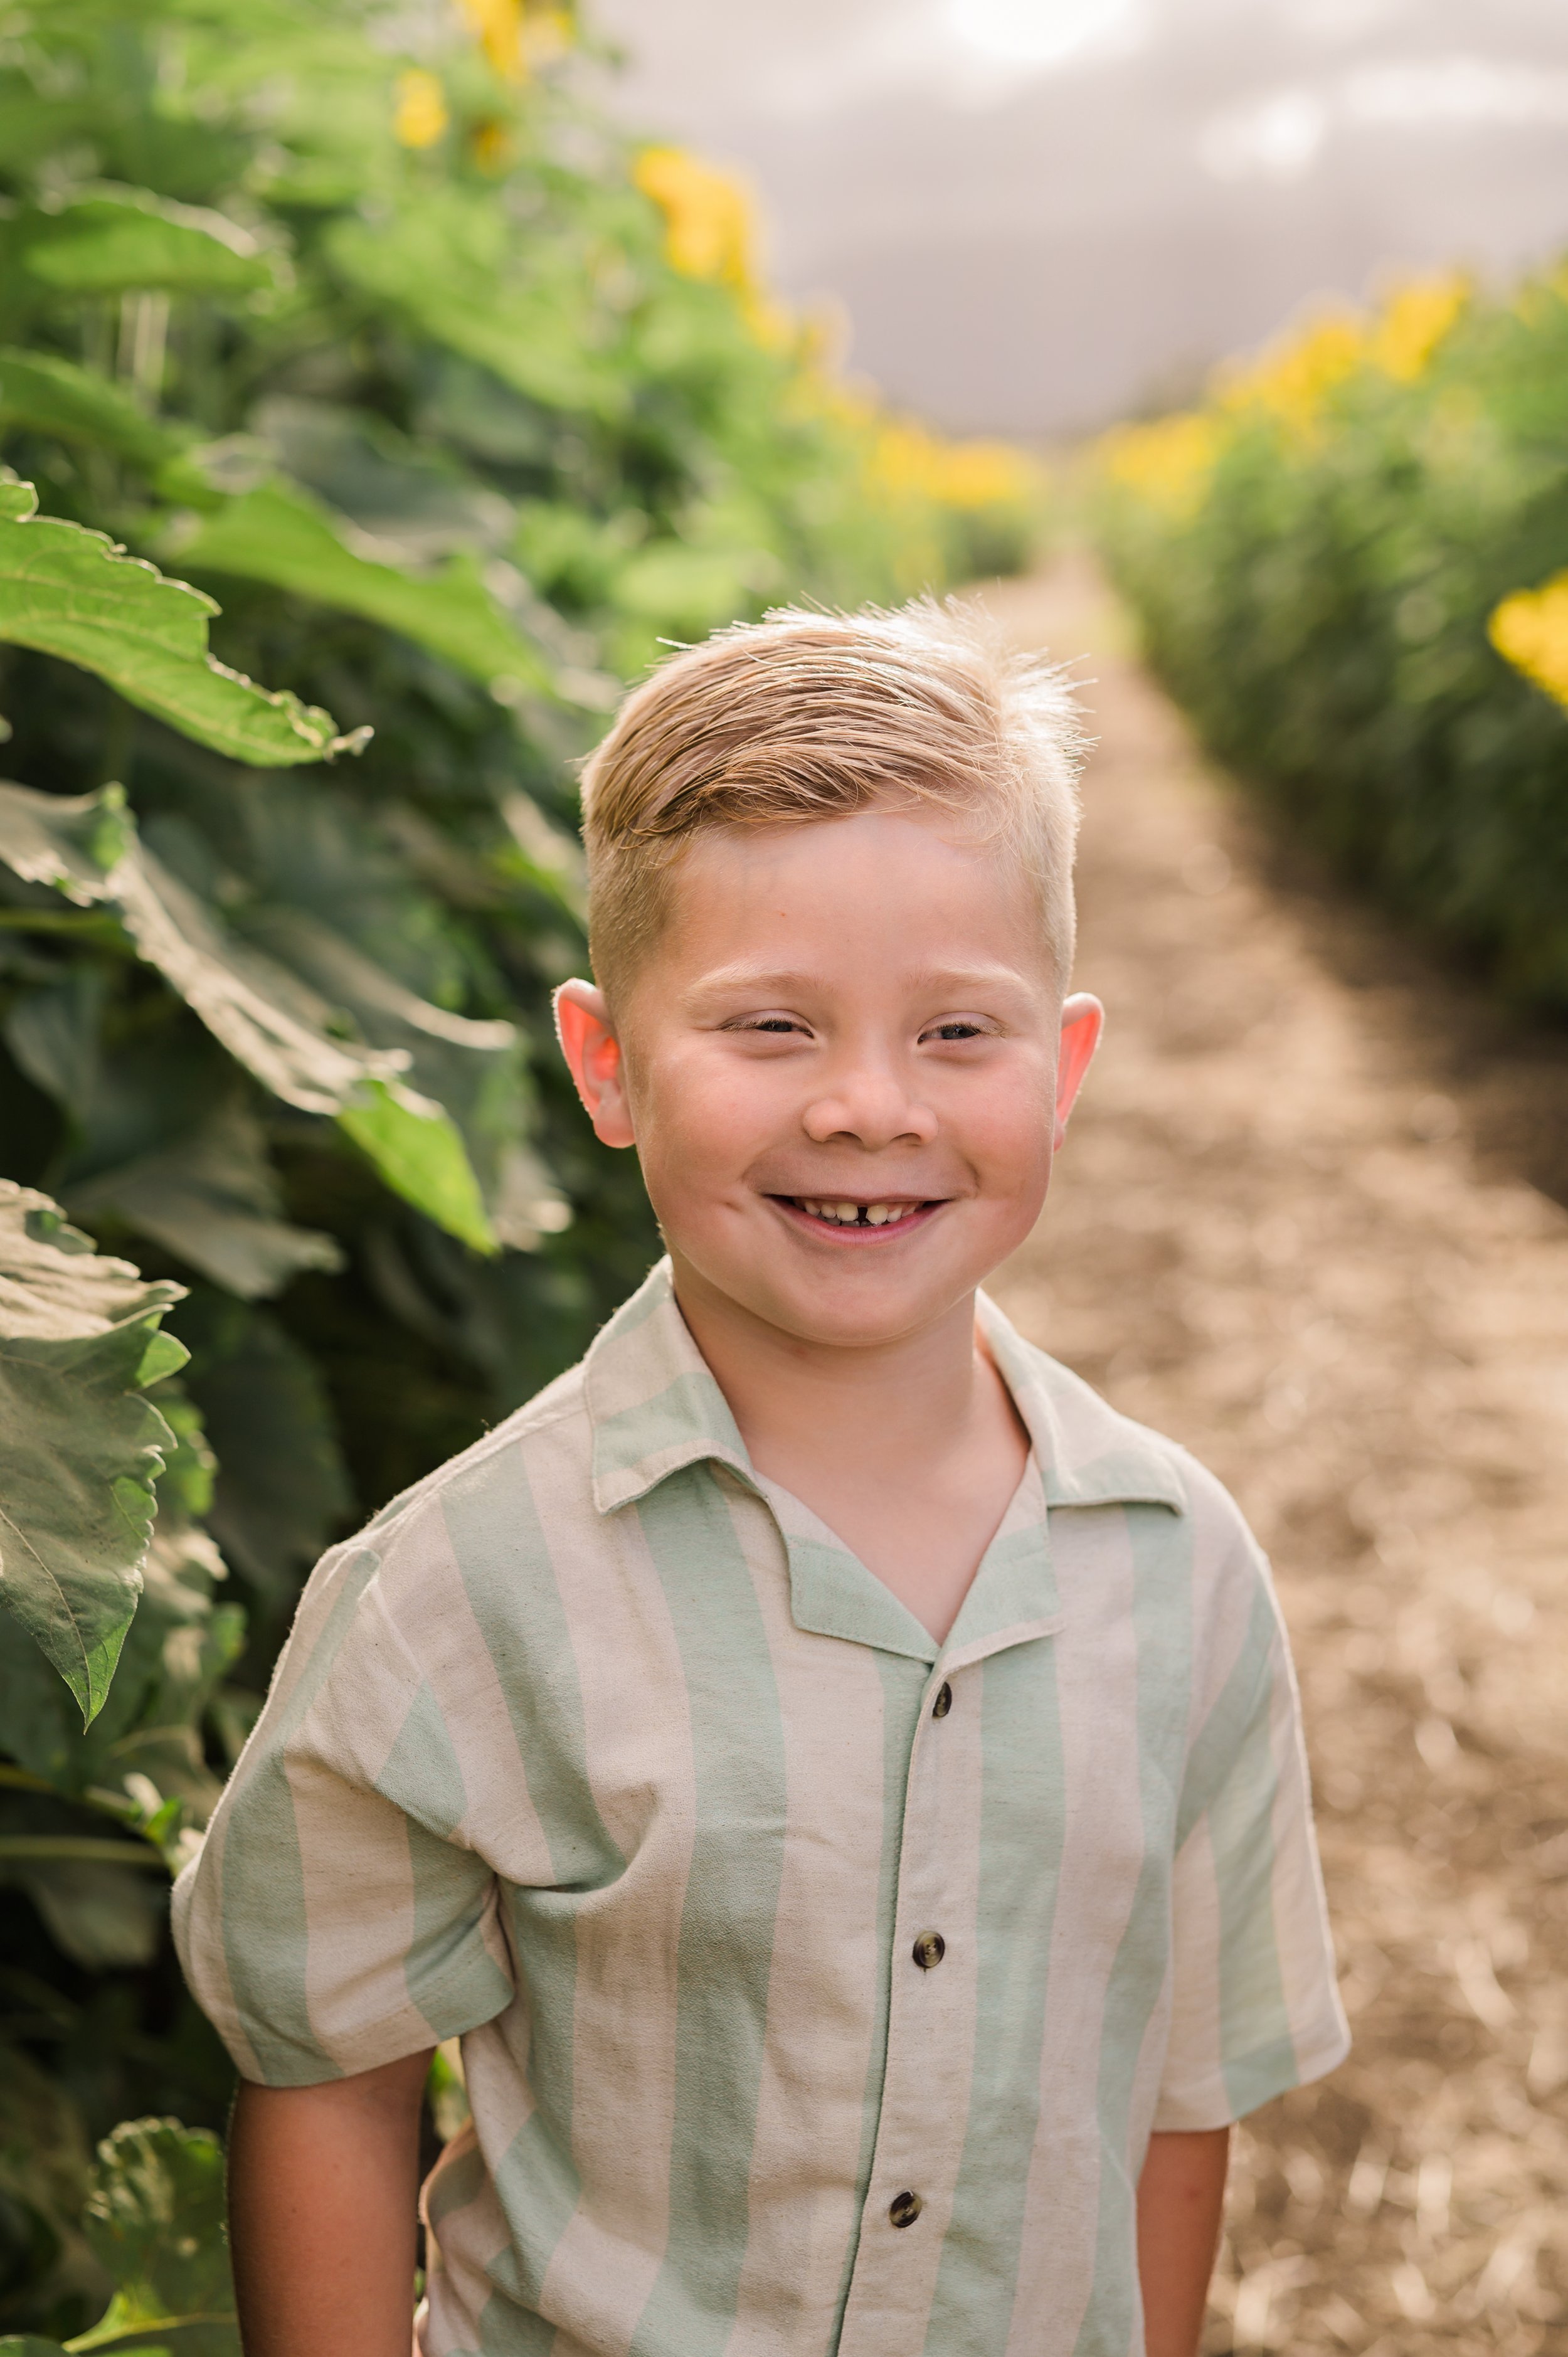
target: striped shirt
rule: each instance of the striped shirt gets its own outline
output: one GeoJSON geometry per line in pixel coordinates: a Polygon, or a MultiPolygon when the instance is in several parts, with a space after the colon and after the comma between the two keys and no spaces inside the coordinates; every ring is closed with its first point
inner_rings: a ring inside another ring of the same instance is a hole
{"type": "Polygon", "coordinates": [[[1142,2350],[1133,2193],[1149,2130],[1215,2127],[1337,2062],[1346,2050],[1313,1841],[1293,1674],[1264,1564],[1226,1492],[1177,1448],[1117,1415],[982,1301],[983,1331],[1034,1443],[1023,1480],[942,1644],[800,1502],[757,1473],[660,1266],[570,1373],[325,1558],[307,1588],[263,1714],[175,1901],[185,1970],[244,2075],[276,2086],[324,2083],[460,2035],[472,2117],[426,2185],[430,2275],[417,2345],[429,2357],[1122,2357],[1142,2350]]]}

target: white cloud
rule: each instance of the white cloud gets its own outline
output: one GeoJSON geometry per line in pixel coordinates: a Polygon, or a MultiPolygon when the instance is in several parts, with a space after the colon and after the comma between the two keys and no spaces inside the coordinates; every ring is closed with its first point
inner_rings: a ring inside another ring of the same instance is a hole
{"type": "Polygon", "coordinates": [[[1303,37],[1327,45],[1359,41],[1377,27],[1408,12],[1408,0],[1279,0],[1279,12],[1283,25],[1303,37]]]}
{"type": "Polygon", "coordinates": [[[1220,180],[1267,178],[1282,182],[1301,178],[1314,167],[1328,137],[1338,128],[1444,132],[1472,125],[1546,125],[1568,124],[1568,73],[1519,62],[1455,56],[1369,63],[1320,88],[1298,85],[1274,91],[1210,117],[1198,134],[1197,153],[1204,168],[1220,180]]]}
{"type": "Polygon", "coordinates": [[[948,27],[960,43],[988,62],[1009,69],[1041,71],[1065,64],[1082,55],[1122,48],[1138,38],[1144,27],[1139,0],[949,0],[945,12],[948,27]]]}
{"type": "Polygon", "coordinates": [[[1408,127],[1444,126],[1474,123],[1546,124],[1568,122],[1568,74],[1525,63],[1456,55],[1436,59],[1406,60],[1365,66],[1346,77],[1340,98],[1346,115],[1356,122],[1408,127]]]}
{"type": "Polygon", "coordinates": [[[1329,128],[1329,109],[1322,95],[1299,86],[1278,91],[1240,108],[1213,117],[1199,133],[1198,154],[1204,167],[1218,178],[1232,180],[1259,177],[1283,182],[1302,178],[1314,165],[1329,128]]]}

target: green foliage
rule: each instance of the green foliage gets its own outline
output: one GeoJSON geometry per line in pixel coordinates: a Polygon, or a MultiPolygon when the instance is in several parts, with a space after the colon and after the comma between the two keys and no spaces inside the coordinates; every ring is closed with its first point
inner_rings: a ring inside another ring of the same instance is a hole
{"type": "MultiPolygon", "coordinates": [[[[510,1026],[475,1024],[430,1007],[300,913],[277,912],[273,932],[286,929],[297,950],[291,968],[233,935],[218,912],[145,849],[119,786],[74,799],[0,783],[0,857],[25,881],[52,884],[70,900],[113,908],[131,949],[152,965],[231,1056],[277,1097],[306,1113],[334,1114],[394,1190],[481,1252],[495,1242],[459,1129],[443,1106],[406,1088],[394,1076],[414,1063],[409,1047],[362,1045],[339,1036],[340,1014],[306,981],[312,955],[333,967],[338,1002],[365,1016],[364,1031],[425,1031],[452,1044],[506,1053],[514,1044],[510,1026]]],[[[338,1248],[326,1239],[295,1235],[267,1216],[275,1199],[252,1119],[231,1093],[225,1107],[177,1146],[90,1184],[86,1193],[169,1244],[188,1262],[243,1294],[270,1291],[297,1266],[337,1266],[338,1248]],[[192,1207],[202,1244],[183,1223],[192,1207]]],[[[13,1052],[44,1086],[62,1078],[48,1053],[58,1001],[24,1000],[13,1021],[13,1052]]]]}
{"type": "Polygon", "coordinates": [[[250,234],[220,215],[162,199],[146,188],[106,187],[74,189],[60,201],[21,206],[5,224],[5,314],[8,323],[49,307],[59,297],[158,291],[189,296],[242,297],[273,283],[273,270],[250,234]]]}
{"type": "Polygon", "coordinates": [[[97,2326],[70,2343],[72,2352],[105,2347],[137,2335],[156,2336],[168,2346],[171,2357],[240,2357],[224,2224],[224,2167],[221,2145],[213,2134],[186,2128],[174,2120],[145,2119],[123,2124],[99,2147],[99,2163],[85,2214],[86,2238],[116,2287],[109,2309],[97,2326]]]}
{"type": "Polygon", "coordinates": [[[167,2124],[135,2123],[105,2147],[85,2240],[78,2225],[90,2143],[128,2108],[220,2119],[229,2066],[179,1989],[166,1939],[166,1890],[248,1729],[305,1570],[330,1538],[478,1434],[573,1359],[658,1250],[635,1168],[591,1138],[550,1052],[550,988],[587,962],[572,773],[618,692],[660,649],[785,597],[888,598],[933,582],[1013,513],[1006,467],[968,471],[962,517],[943,506],[937,445],[838,397],[800,329],[761,317],[752,293],[676,267],[671,223],[638,186],[631,156],[558,75],[504,80],[451,16],[351,0],[9,0],[0,56],[0,707],[10,733],[0,812],[0,1545],[6,1603],[32,1637],[0,1646],[0,2326],[70,2343],[216,2357],[234,2346],[219,2260],[217,2147],[167,2124]],[[415,64],[440,76],[448,124],[412,148],[397,136],[399,78],[415,64]]]}
{"type": "Polygon", "coordinates": [[[140,1588],[141,1567],[152,1537],[154,1482],[176,1448],[175,1436],[141,1388],[185,1362],[187,1351],[157,1328],[180,1288],[167,1283],[148,1285],[129,1264],[95,1254],[89,1238],[69,1225],[47,1197],[0,1179],[0,1597],[68,1684],[87,1723],[102,1707],[140,1588]]]}
{"type": "Polygon", "coordinates": [[[235,499],[177,541],[180,562],[209,576],[230,576],[260,582],[386,626],[467,675],[514,697],[529,687],[548,694],[553,690],[550,667],[487,589],[472,553],[454,550],[438,574],[417,576],[352,553],[320,503],[298,489],[269,482],[235,499]]]}
{"type": "MultiPolygon", "coordinates": [[[[54,2080],[24,2054],[11,2050],[0,2080],[0,2281],[13,2321],[38,2323],[87,2317],[101,2309],[108,2289],[81,2226],[91,2179],[91,2146],[77,2111],[54,2080]]],[[[28,2352],[56,2345],[27,2341],[28,2352]]],[[[0,2352],[12,2345],[0,2338],[0,2352]]]]}
{"type": "Polygon", "coordinates": [[[1548,1008],[1568,1008],[1568,711],[1502,659],[1490,635],[1498,604],[1568,566],[1568,293],[1556,274],[1504,301],[1443,286],[1408,290],[1372,325],[1316,328],[1215,397],[1200,415],[1112,439],[1100,500],[1102,537],[1114,574],[1136,609],[1151,658],[1218,755],[1264,791],[1308,838],[1416,921],[1484,962],[1505,990],[1548,1008]],[[1423,304],[1444,331],[1411,341],[1423,304]]]}
{"type": "Polygon", "coordinates": [[[217,2136],[168,2119],[147,2118],[124,2123],[100,2145],[85,2202],[82,2240],[112,2290],[108,2307],[96,2324],[64,2341],[27,2334],[0,2339],[0,2357],[82,2357],[91,2351],[113,2351],[115,2357],[241,2357],[224,2225],[223,2154],[217,2136]]]}
{"type": "Polygon", "coordinates": [[[268,767],[317,759],[344,748],[327,713],[304,707],[291,694],[270,694],[213,660],[207,649],[207,621],[219,609],[210,598],[126,556],[103,536],[71,523],[37,518],[37,494],[29,483],[0,483],[0,640],[64,658],[101,675],[134,704],[234,759],[268,767]]]}

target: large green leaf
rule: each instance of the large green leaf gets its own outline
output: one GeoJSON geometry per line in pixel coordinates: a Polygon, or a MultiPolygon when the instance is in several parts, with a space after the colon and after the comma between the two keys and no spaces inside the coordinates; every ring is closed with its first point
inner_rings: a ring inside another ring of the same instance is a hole
{"type": "Polygon", "coordinates": [[[339,1125],[371,1160],[383,1180],[414,1207],[478,1252],[494,1253],[498,1243],[462,1135],[449,1114],[438,1104],[410,1091],[373,1082],[338,1114],[339,1125]]]}
{"type": "Polygon", "coordinates": [[[337,1270],[342,1265],[341,1251],[330,1236],[292,1226],[281,1217],[281,1202],[259,1121],[237,1092],[219,1103],[200,1125],[157,1151],[94,1177],[78,1188],[64,1187],[72,1216],[95,1221],[107,1211],[227,1289],[247,1299],[276,1293],[304,1269],[337,1270]]]}
{"type": "MultiPolygon", "coordinates": [[[[188,1521],[172,1490],[179,1458],[160,1484],[159,1512],[144,1572],[144,1589],[105,1709],[75,1749],[72,1766],[79,1791],[125,1797],[113,1803],[127,1827],[139,1834],[172,1871],[186,1861],[182,1826],[205,1824],[221,1788],[206,1758],[203,1718],[245,1642],[246,1614],[237,1602],[217,1600],[217,1588],[229,1573],[209,1534],[188,1521]]],[[[156,1398],[185,1446],[197,1412],[177,1386],[159,1385],[156,1398]]]]}
{"type": "MultiPolygon", "coordinates": [[[[128,1773],[134,1776],[139,1805],[112,1803],[134,1831],[145,1831],[145,1819],[174,1798],[194,1824],[204,1822],[217,1796],[218,1785],[205,1760],[200,1717],[243,1641],[243,1616],[239,1605],[215,1602],[215,1590],[227,1577],[224,1563],[210,1537],[189,1522],[177,1475],[182,1453],[205,1454],[193,1404],[167,1382],[157,1386],[153,1399],[176,1434],[176,1454],[158,1485],[158,1514],[143,1572],[143,1588],[103,1708],[84,1735],[69,1692],[35,1646],[0,1644],[0,1717],[5,1751],[54,1792],[75,1800],[94,1790],[99,1800],[124,1792],[128,1773]]],[[[156,1867],[158,1850],[125,1843],[102,1862],[123,1874],[134,1865],[156,1867]]],[[[14,1830],[59,1830],[58,1812],[14,1830]]]]}
{"type": "Polygon", "coordinates": [[[5,1041],[22,1071],[79,1122],[85,1120],[102,1080],[102,1029],[105,972],[100,964],[79,963],[14,1000],[4,1022],[5,1041]]]}
{"type": "Polygon", "coordinates": [[[116,785],[79,798],[55,795],[0,781],[0,858],[26,881],[55,887],[79,907],[110,899],[109,876],[134,839],[134,822],[126,812],[123,790],[116,785]]]}
{"type": "Polygon", "coordinates": [[[110,890],[142,957],[156,967],[231,1053],[277,1096],[306,1112],[336,1115],[370,1080],[392,1080],[406,1060],[335,1035],[332,1006],[269,957],[233,936],[213,910],[137,841],[130,845],[109,878],[110,890]]]}
{"type": "Polygon", "coordinates": [[[169,1426],[139,1388],[184,1361],[183,1348],[156,1329],[181,1287],[146,1283],[130,1264],[99,1255],[47,1196],[0,1179],[0,1598],[36,1640],[75,1695],[85,1723],[102,1707],[135,1606],[153,1525],[153,1486],[175,1444],[169,1426]]]}
{"type": "Polygon", "coordinates": [[[56,1945],[75,1963],[94,1971],[146,1966],[156,1958],[166,1931],[168,1899],[166,1882],[158,1856],[148,1847],[139,1859],[133,1842],[102,1842],[102,1857],[83,1856],[60,1842],[61,1856],[42,1858],[15,1876],[32,1901],[56,1945]],[[131,1863],[113,1862],[110,1850],[120,1851],[131,1863]]]}
{"type": "Polygon", "coordinates": [[[249,922],[251,936],[333,1003],[349,1010],[363,1038],[378,1048],[406,1054],[408,1085],[451,1114],[488,1182],[500,1156],[523,1133],[525,1114],[520,1033],[511,1021],[469,1019],[421,997],[318,917],[296,909],[272,908],[249,922]]]}
{"type": "Polygon", "coordinates": [[[181,1333],[194,1351],[190,1383],[218,1457],[214,1501],[208,1519],[228,1558],[259,1588],[274,1613],[291,1609],[301,1577],[347,1521],[354,1502],[336,1439],[332,1410],[317,1367],[273,1316],[199,1287],[180,1310],[181,1333]]]}
{"type": "Polygon", "coordinates": [[[329,757],[356,740],[338,737],[329,714],[303,705],[288,692],[269,692],[218,662],[208,651],[208,619],[219,609],[210,598],[125,554],[104,535],[72,523],[37,516],[37,495],[29,484],[0,483],[0,640],[30,647],[81,665],[104,678],[130,701],[199,741],[236,759],[265,767],[284,767],[329,757]]]}
{"type": "Polygon", "coordinates": [[[479,1250],[494,1250],[494,1239],[461,1134],[444,1107],[399,1081],[411,1060],[403,1048],[380,1049],[336,1036],[328,1027],[342,1020],[338,1009],[296,974],[220,926],[215,914],[139,844],[123,858],[113,877],[124,919],[144,958],[155,964],[232,1054],[278,1095],[306,1111],[333,1114],[390,1187],[435,1222],[479,1250]]]}
{"type": "Polygon", "coordinates": [[[352,552],[328,510],[298,489],[274,481],[241,495],[172,544],[181,565],[198,573],[231,575],[270,584],[307,599],[381,623],[503,694],[523,688],[553,694],[552,673],[540,653],[518,630],[489,590],[472,554],[454,551],[438,575],[416,576],[352,552]]]}
{"type": "Polygon", "coordinates": [[[226,1573],[211,1539],[186,1518],[209,1503],[211,1464],[192,1404],[166,1380],[156,1396],[177,1432],[176,1451],[159,1484],[159,1516],[145,1567],[145,1587],[104,1708],[85,1736],[70,1732],[63,1688],[32,1647],[0,1648],[0,1709],[6,1749],[41,1785],[14,1792],[0,1845],[0,1878],[25,1889],[58,1947],[91,1972],[147,1964],[167,1937],[166,1868],[177,1872],[189,1853],[186,1822],[204,1823],[218,1795],[218,1781],[206,1765],[201,1724],[218,1684],[244,1642],[243,1615],[235,1605],[213,1605],[212,1587],[226,1573]],[[80,1833],[60,1811],[54,1794],[83,1803],[119,1824],[116,1838],[80,1833]]]}
{"type": "Polygon", "coordinates": [[[123,2122],[99,2147],[97,2169],[84,2220],[88,2240],[118,2287],[108,2312],[98,2325],[71,2343],[76,2352],[100,2348],[137,2333],[164,2341],[181,2357],[242,2357],[226,2236],[223,2147],[216,2136],[168,2118],[123,2122]]]}
{"type": "Polygon", "coordinates": [[[109,451],[152,473],[179,457],[188,439],[148,414],[130,392],[102,375],[54,354],[6,348],[0,350],[0,423],[22,425],[68,442],[79,442],[109,451]]]}
{"type": "Polygon", "coordinates": [[[153,964],[228,1049],[276,1095],[307,1112],[335,1114],[368,1078],[394,1078],[407,1060],[332,1036],[332,1007],[264,954],[234,939],[214,913],[142,845],[120,789],[111,786],[93,795],[69,799],[0,781],[0,856],[27,880],[54,885],[80,905],[95,900],[116,908],[141,956],[153,964]]]}
{"type": "Polygon", "coordinates": [[[272,394],[257,404],[247,422],[260,443],[274,452],[278,470],[326,503],[341,535],[343,518],[358,528],[354,552],[388,565],[424,566],[460,547],[499,553],[508,545],[515,530],[514,503],[462,469],[444,448],[398,432],[376,414],[297,394],[272,394]]]}
{"type": "Polygon", "coordinates": [[[481,195],[450,187],[424,193],[386,220],[345,217],[329,231],[325,246],[330,264],[345,282],[439,345],[489,369],[514,389],[548,407],[605,418],[622,415],[629,404],[629,391],[608,363],[592,351],[583,335],[588,310],[574,318],[556,291],[518,285],[513,274],[514,258],[527,244],[502,208],[481,195]]]}
{"type": "Polygon", "coordinates": [[[159,291],[188,296],[243,296],[274,284],[275,270],[250,233],[215,211],[172,203],[136,188],[104,187],[70,197],[56,208],[26,210],[6,225],[5,242],[11,263],[51,292],[81,296],[159,291]]]}
{"type": "MultiPolygon", "coordinates": [[[[242,940],[141,843],[118,788],[79,798],[58,797],[0,782],[0,856],[28,880],[53,884],[81,904],[95,900],[115,907],[140,955],[158,971],[228,1050],[274,1094],[306,1112],[335,1116],[396,1193],[478,1250],[494,1250],[495,1240],[460,1131],[442,1104],[402,1082],[413,1058],[402,1044],[380,1048],[355,1038],[350,1011],[263,951],[242,940]]],[[[412,1032],[411,1009],[422,1017],[428,1049],[458,1036],[468,1048],[510,1049],[510,1026],[474,1024],[425,1005],[355,953],[344,949],[367,1010],[381,1000],[387,1017],[412,1032]]]]}

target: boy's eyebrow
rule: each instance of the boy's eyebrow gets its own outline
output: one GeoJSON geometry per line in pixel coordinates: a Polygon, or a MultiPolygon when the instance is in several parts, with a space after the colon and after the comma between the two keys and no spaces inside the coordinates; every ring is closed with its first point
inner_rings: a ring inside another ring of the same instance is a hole
{"type": "MultiPolygon", "coordinates": [[[[706,973],[693,983],[689,995],[693,997],[719,996],[737,990],[780,996],[822,989],[822,978],[804,969],[772,968],[738,962],[706,973]]],[[[1027,986],[1026,977],[1016,967],[998,962],[976,966],[928,968],[918,970],[906,978],[908,986],[915,990],[966,993],[1027,986]]]]}

